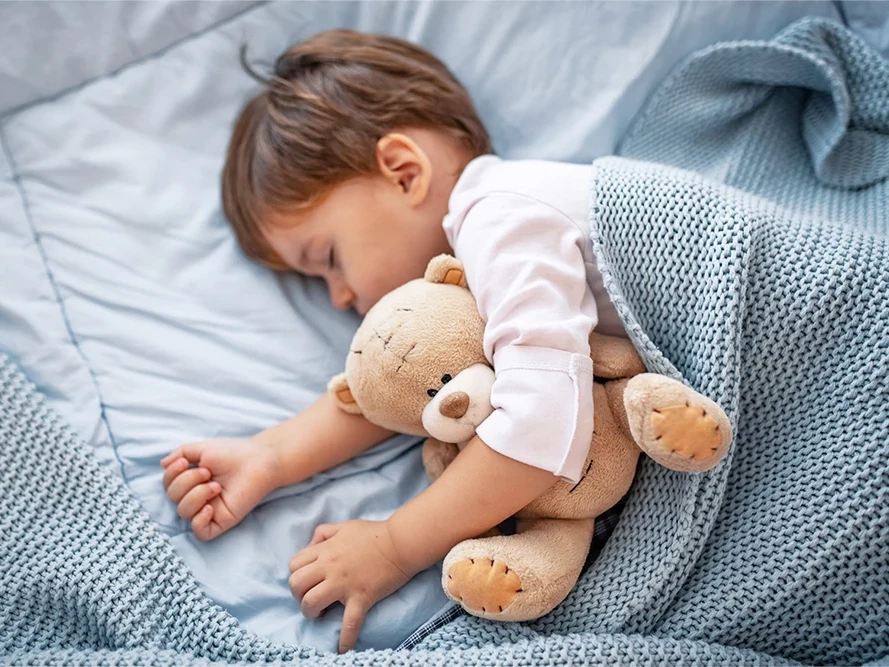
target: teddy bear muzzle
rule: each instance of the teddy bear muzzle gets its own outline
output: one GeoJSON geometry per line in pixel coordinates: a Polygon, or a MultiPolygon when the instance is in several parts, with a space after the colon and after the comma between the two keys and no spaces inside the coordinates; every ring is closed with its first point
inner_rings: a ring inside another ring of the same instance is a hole
{"type": "Polygon", "coordinates": [[[472,438],[476,429],[493,411],[491,403],[491,391],[495,378],[493,370],[486,365],[478,363],[471,366],[457,374],[439,390],[425,408],[422,415],[422,424],[430,436],[447,443],[462,443],[472,438]]]}

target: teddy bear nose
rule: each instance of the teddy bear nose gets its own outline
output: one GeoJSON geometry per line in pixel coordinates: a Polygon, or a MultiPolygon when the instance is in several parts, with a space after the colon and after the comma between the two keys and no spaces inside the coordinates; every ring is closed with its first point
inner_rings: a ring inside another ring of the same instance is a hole
{"type": "Polygon", "coordinates": [[[465,392],[457,391],[444,398],[439,405],[439,410],[440,414],[448,418],[457,419],[465,415],[468,410],[470,403],[470,398],[465,392]]]}

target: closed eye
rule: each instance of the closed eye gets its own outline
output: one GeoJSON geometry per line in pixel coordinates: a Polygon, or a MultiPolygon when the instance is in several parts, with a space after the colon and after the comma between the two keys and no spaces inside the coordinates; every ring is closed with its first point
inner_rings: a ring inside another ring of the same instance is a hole
{"type": "Polygon", "coordinates": [[[333,246],[330,247],[328,258],[328,269],[331,270],[335,269],[336,261],[335,254],[333,246]]]}

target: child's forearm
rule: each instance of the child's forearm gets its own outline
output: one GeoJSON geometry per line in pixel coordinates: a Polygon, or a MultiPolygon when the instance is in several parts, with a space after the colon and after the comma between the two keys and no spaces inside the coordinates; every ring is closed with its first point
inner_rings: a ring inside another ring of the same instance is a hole
{"type": "Polygon", "coordinates": [[[433,484],[395,513],[387,522],[390,536],[401,560],[407,564],[412,574],[428,567],[444,557],[453,546],[465,539],[474,537],[495,526],[512,515],[546,491],[557,479],[552,473],[514,460],[495,452],[476,436],[433,484]]]}
{"type": "Polygon", "coordinates": [[[274,450],[277,470],[274,476],[275,488],[296,483],[346,461],[361,452],[391,436],[393,432],[372,424],[362,417],[342,411],[328,394],[324,394],[304,411],[291,418],[256,435],[257,442],[274,450]]]}

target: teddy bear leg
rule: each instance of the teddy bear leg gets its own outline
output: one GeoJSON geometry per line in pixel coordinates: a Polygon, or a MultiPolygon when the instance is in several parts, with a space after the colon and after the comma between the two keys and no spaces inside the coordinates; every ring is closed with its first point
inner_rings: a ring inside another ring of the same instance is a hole
{"type": "Polygon", "coordinates": [[[455,546],[444,560],[442,584],[447,596],[464,607],[468,613],[486,619],[504,621],[520,621],[538,618],[549,612],[567,596],[579,576],[590,546],[593,530],[593,519],[520,519],[517,523],[517,532],[513,535],[467,540],[455,546]]]}
{"type": "Polygon", "coordinates": [[[630,432],[640,448],[658,463],[672,469],[689,472],[702,472],[713,468],[726,455],[732,439],[731,425],[724,411],[715,402],[677,381],[662,375],[645,373],[627,381],[623,393],[623,401],[630,432]]]}

